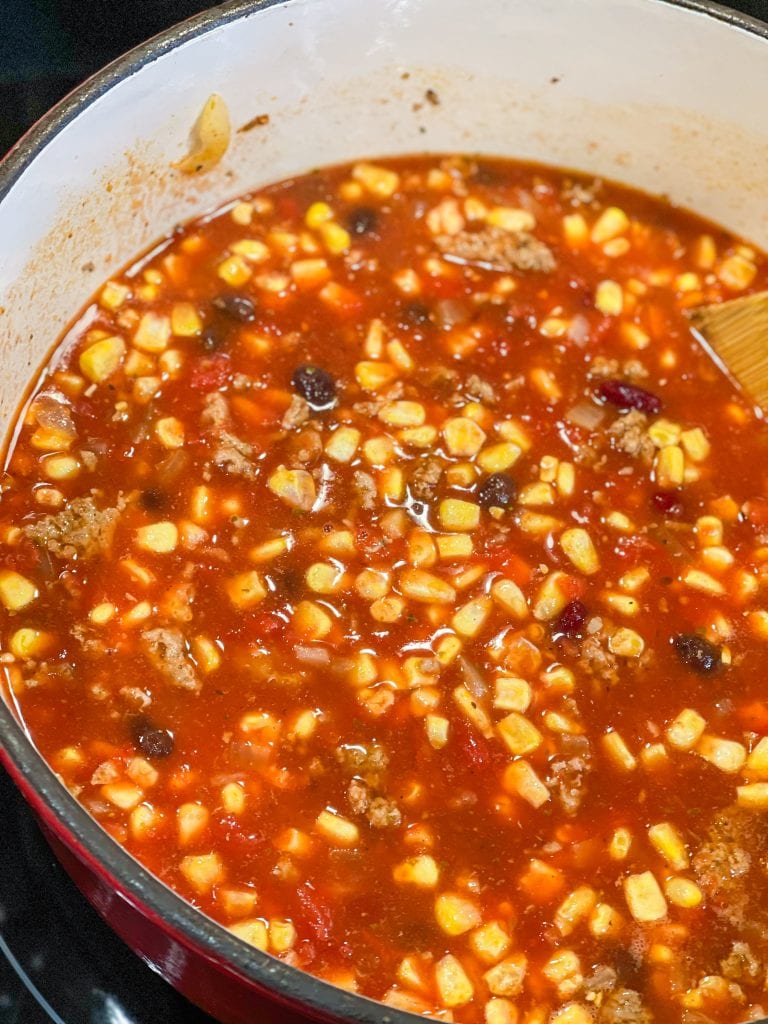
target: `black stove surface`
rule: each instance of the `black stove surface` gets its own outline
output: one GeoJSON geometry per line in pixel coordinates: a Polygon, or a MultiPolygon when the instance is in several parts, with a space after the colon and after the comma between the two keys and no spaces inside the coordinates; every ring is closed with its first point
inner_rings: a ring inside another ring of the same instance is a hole
{"type": "Polygon", "coordinates": [[[7,775],[0,770],[0,805],[3,823],[0,833],[0,954],[0,1023],[5,1024],[145,1024],[212,1024],[212,1019],[189,1004],[129,950],[92,909],[56,861],[32,815],[7,775]]]}
{"type": "MultiPolygon", "coordinates": [[[[212,1019],[189,1004],[132,953],[97,916],[53,857],[34,819],[7,776],[0,772],[0,1024],[177,1024],[213,1024],[212,1019]]],[[[0,0],[0,155],[7,150],[26,129],[66,92],[117,55],[179,20],[216,5],[208,0],[35,0],[0,0]]],[[[768,0],[734,0],[728,6],[768,21],[768,0]]]]}

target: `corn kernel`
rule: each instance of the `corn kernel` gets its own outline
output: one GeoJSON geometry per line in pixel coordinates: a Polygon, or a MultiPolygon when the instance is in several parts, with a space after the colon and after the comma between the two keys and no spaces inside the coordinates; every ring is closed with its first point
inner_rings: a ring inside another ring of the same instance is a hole
{"type": "Polygon", "coordinates": [[[589,533],[581,527],[565,530],[560,538],[560,545],[564,553],[578,570],[586,575],[591,575],[600,570],[600,561],[589,533]]]}
{"type": "Polygon", "coordinates": [[[623,210],[614,206],[607,208],[602,212],[592,228],[590,236],[593,244],[600,245],[625,233],[629,227],[629,219],[623,210]]]}
{"type": "Polygon", "coordinates": [[[639,874],[630,875],[624,879],[624,888],[625,898],[630,911],[635,920],[641,923],[650,923],[662,920],[667,916],[667,904],[657,880],[650,870],[639,874]]]}
{"type": "Polygon", "coordinates": [[[450,724],[449,720],[443,716],[432,714],[428,714],[425,718],[425,729],[428,742],[433,749],[443,749],[449,741],[450,724]]]}
{"type": "Polygon", "coordinates": [[[484,472],[490,474],[504,471],[512,467],[522,455],[523,451],[518,445],[510,441],[506,441],[486,447],[477,455],[477,464],[484,472]]]}
{"type": "Polygon", "coordinates": [[[609,639],[608,644],[610,651],[619,656],[629,658],[639,658],[642,654],[645,648],[644,639],[635,631],[625,627],[621,627],[615,631],[609,639]]]}
{"type": "Polygon", "coordinates": [[[528,211],[520,208],[504,207],[497,206],[491,209],[486,216],[486,223],[490,225],[512,233],[532,231],[536,224],[535,217],[528,211]]]}
{"type": "Polygon", "coordinates": [[[79,367],[84,376],[94,383],[101,383],[114,374],[122,362],[126,349],[124,340],[116,335],[100,339],[89,346],[82,352],[79,358],[79,367]]]}
{"type": "Polygon", "coordinates": [[[548,575],[538,589],[533,607],[533,616],[539,621],[548,621],[556,617],[565,607],[571,599],[571,593],[570,578],[564,573],[556,571],[548,575]]]}
{"type": "Polygon", "coordinates": [[[702,429],[697,427],[681,433],[680,438],[685,453],[693,462],[700,463],[705,461],[709,456],[711,450],[711,446],[709,441],[702,429]]]}
{"type": "Polygon", "coordinates": [[[621,735],[615,731],[611,731],[602,736],[601,741],[603,749],[606,754],[613,763],[615,767],[622,771],[633,771],[637,767],[637,763],[636,759],[627,746],[625,741],[621,735]]]}
{"type": "Polygon", "coordinates": [[[14,570],[0,570],[0,603],[9,611],[19,611],[34,601],[38,596],[38,590],[34,583],[14,570]]]}
{"type": "Polygon", "coordinates": [[[480,523],[480,508],[477,504],[459,499],[448,498],[441,501],[438,510],[439,521],[443,529],[462,532],[475,529],[480,523]]]}
{"type": "Polygon", "coordinates": [[[137,528],[136,533],[136,545],[141,549],[155,554],[170,553],[176,549],[178,542],[178,529],[174,523],[168,521],[164,521],[137,528]]]}
{"type": "Polygon", "coordinates": [[[474,995],[474,987],[458,959],[451,954],[446,954],[435,964],[435,983],[439,999],[444,1007],[449,1009],[462,1006],[471,1001],[474,995]]]}
{"type": "Polygon", "coordinates": [[[526,760],[516,760],[505,769],[503,780],[503,785],[506,790],[516,794],[536,809],[537,809],[550,800],[550,792],[533,767],[526,760]]]}
{"type": "Polygon", "coordinates": [[[379,419],[388,425],[398,427],[410,427],[424,425],[426,413],[422,404],[411,401],[399,400],[386,403],[381,409],[378,414],[379,419]]]}
{"type": "Polygon", "coordinates": [[[26,627],[15,631],[9,641],[9,650],[17,659],[24,660],[38,658],[49,649],[52,640],[51,635],[39,630],[26,627]]]}
{"type": "Polygon", "coordinates": [[[479,452],[485,441],[486,434],[479,425],[467,417],[456,417],[447,420],[443,427],[443,434],[448,452],[455,457],[464,457],[471,458],[479,452]]]}
{"type": "Polygon", "coordinates": [[[293,617],[294,628],[302,635],[304,639],[311,640],[324,639],[331,632],[333,625],[333,619],[321,606],[311,601],[301,601],[295,607],[293,617]]]}
{"type": "Polygon", "coordinates": [[[720,596],[726,593],[724,585],[710,574],[694,568],[687,568],[681,576],[681,581],[687,586],[695,590],[711,596],[720,596]]]}
{"type": "Polygon", "coordinates": [[[527,959],[523,953],[514,953],[484,973],[483,977],[491,994],[495,996],[515,997],[521,994],[527,967],[527,959]]]}
{"type": "Polygon", "coordinates": [[[764,811],[768,810],[768,783],[764,782],[759,782],[743,785],[737,787],[737,802],[739,806],[751,811],[764,811]]]}
{"type": "Polygon", "coordinates": [[[248,609],[260,603],[266,596],[267,590],[258,572],[250,570],[236,575],[227,581],[225,585],[225,592],[234,606],[240,609],[248,609]]]}
{"type": "Polygon", "coordinates": [[[673,905],[686,909],[693,909],[701,904],[703,897],[701,889],[692,881],[686,878],[675,877],[668,880],[665,884],[664,890],[666,897],[673,905]]]}
{"type": "Polygon", "coordinates": [[[620,316],[623,310],[623,291],[621,285],[614,281],[610,280],[604,280],[598,283],[595,294],[595,306],[602,313],[607,316],[620,316]]]}
{"type": "Polygon", "coordinates": [[[412,884],[420,888],[430,889],[435,888],[439,880],[439,869],[436,861],[430,855],[420,855],[409,858],[393,867],[393,880],[400,884],[412,884]]]}
{"type": "Polygon", "coordinates": [[[252,276],[252,270],[241,256],[231,256],[222,261],[216,268],[217,275],[226,283],[235,288],[243,286],[252,276]]]}
{"type": "Polygon", "coordinates": [[[541,745],[543,738],[540,732],[527,718],[516,712],[511,712],[497,724],[496,728],[507,749],[515,756],[524,756],[536,750],[541,745]]]}
{"type": "Polygon", "coordinates": [[[438,925],[443,932],[453,938],[479,926],[482,921],[481,913],[475,902],[468,898],[454,893],[443,893],[436,898],[434,908],[435,917],[438,925]]]}
{"type": "Polygon", "coordinates": [[[451,620],[451,625],[456,632],[467,638],[474,638],[479,634],[488,619],[492,609],[492,602],[489,597],[481,596],[469,601],[459,608],[451,620]]]}
{"type": "Polygon", "coordinates": [[[683,838],[678,830],[673,824],[665,822],[649,827],[648,836],[653,846],[673,870],[684,871],[689,867],[689,856],[683,838]]]}
{"type": "Polygon", "coordinates": [[[734,254],[724,259],[719,265],[716,270],[717,277],[727,288],[733,291],[740,291],[750,286],[756,276],[757,270],[755,263],[739,254],[734,254]]]}
{"type": "Polygon", "coordinates": [[[364,189],[379,199],[386,199],[391,197],[399,187],[400,182],[399,175],[394,171],[369,163],[363,162],[355,165],[352,172],[353,180],[363,186],[364,189]]]}
{"type": "Polygon", "coordinates": [[[687,751],[693,749],[699,741],[706,727],[706,720],[694,710],[686,708],[671,722],[666,731],[666,737],[670,745],[679,751],[687,751]]]}
{"type": "Polygon", "coordinates": [[[208,826],[210,818],[210,814],[207,808],[197,803],[189,802],[179,806],[176,813],[177,825],[177,838],[180,845],[188,845],[195,842],[202,837],[208,826]]]}
{"type": "Polygon", "coordinates": [[[242,940],[248,943],[252,946],[263,951],[268,950],[268,931],[266,923],[259,919],[242,921],[237,922],[229,926],[229,931],[242,940]]]}
{"type": "Polygon", "coordinates": [[[655,480],[659,487],[666,490],[677,488],[684,483],[685,475],[685,459],[683,451],[679,446],[672,444],[659,450],[655,458],[654,465],[655,480]]]}
{"type": "Polygon", "coordinates": [[[315,830],[332,845],[346,848],[355,846],[359,840],[359,829],[355,824],[334,811],[324,809],[315,820],[315,830]]]}
{"type": "Polygon", "coordinates": [[[314,480],[310,473],[304,470],[290,470],[281,465],[272,473],[267,482],[269,489],[282,501],[290,507],[303,511],[310,511],[315,503],[317,495],[314,480]]]}
{"type": "Polygon", "coordinates": [[[173,450],[183,447],[185,439],[185,432],[183,423],[175,417],[164,417],[156,422],[154,428],[154,432],[157,439],[163,447],[173,450]]]}
{"type": "Polygon", "coordinates": [[[743,744],[715,736],[703,734],[696,748],[696,752],[703,758],[725,773],[732,774],[741,770],[746,762],[747,758],[747,752],[743,744]]]}

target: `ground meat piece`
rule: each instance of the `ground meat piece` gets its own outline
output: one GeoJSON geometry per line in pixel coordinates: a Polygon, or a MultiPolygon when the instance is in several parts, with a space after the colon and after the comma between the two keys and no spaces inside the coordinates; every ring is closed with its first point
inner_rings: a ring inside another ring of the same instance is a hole
{"type": "Polygon", "coordinates": [[[87,560],[106,552],[111,545],[118,519],[125,506],[125,499],[119,498],[116,506],[99,509],[92,497],[73,499],[61,512],[45,516],[23,527],[26,536],[58,558],[69,560],[78,559],[87,560]]]}
{"type": "Polygon", "coordinates": [[[648,460],[652,457],[656,448],[647,433],[647,418],[645,414],[637,410],[631,410],[618,417],[608,428],[607,432],[615,449],[634,457],[641,457],[648,460]]]}
{"type": "Polygon", "coordinates": [[[257,476],[257,471],[251,460],[254,453],[253,446],[228,432],[222,430],[214,450],[213,460],[214,464],[228,474],[242,477],[248,480],[254,480],[257,476]]]}
{"type": "Polygon", "coordinates": [[[119,696],[128,704],[142,710],[149,706],[152,702],[152,696],[140,687],[134,686],[128,686],[121,688],[118,692],[119,696]]]}
{"type": "Polygon", "coordinates": [[[563,200],[570,202],[572,206],[591,205],[595,201],[597,194],[601,192],[603,187],[602,179],[596,178],[588,186],[581,182],[566,181],[561,191],[561,196],[563,200]]]}
{"type": "Polygon", "coordinates": [[[224,395],[219,392],[216,392],[206,395],[204,408],[201,417],[201,424],[205,427],[212,427],[218,429],[223,429],[230,421],[230,413],[228,403],[224,395]]]}
{"type": "Polygon", "coordinates": [[[377,797],[371,801],[370,806],[367,811],[367,818],[372,827],[379,829],[391,828],[399,826],[402,822],[402,815],[395,801],[384,797],[377,797]]]}
{"type": "Polygon", "coordinates": [[[567,758],[557,758],[550,763],[550,772],[547,782],[554,790],[556,795],[567,814],[572,815],[577,813],[586,795],[586,776],[591,770],[589,758],[584,756],[574,756],[567,758]]]}
{"type": "Polygon", "coordinates": [[[377,495],[376,483],[371,475],[362,471],[357,470],[353,474],[353,486],[358,496],[361,507],[366,510],[371,510],[375,508],[377,495]]]}
{"type": "Polygon", "coordinates": [[[77,624],[71,628],[71,634],[75,638],[82,648],[84,652],[91,654],[104,654],[106,650],[106,646],[103,639],[93,630],[82,624],[77,624]]]}
{"type": "Polygon", "coordinates": [[[385,750],[380,745],[373,745],[369,748],[355,744],[341,744],[336,748],[335,755],[344,772],[351,775],[358,775],[367,780],[384,772],[389,764],[389,758],[385,750]]]}
{"type": "Polygon", "coordinates": [[[752,859],[748,851],[730,842],[711,842],[703,844],[693,858],[693,868],[697,882],[714,903],[720,913],[733,924],[740,925],[747,907],[747,897],[741,880],[750,872],[752,859]]]}
{"type": "Polygon", "coordinates": [[[467,396],[477,401],[491,405],[497,401],[497,396],[493,387],[487,382],[475,374],[471,374],[467,379],[464,386],[464,390],[467,396]]]}
{"type": "Polygon", "coordinates": [[[635,359],[626,360],[622,364],[618,359],[595,356],[589,365],[588,378],[621,378],[631,382],[646,379],[649,375],[648,371],[640,361],[635,359]]]}
{"type": "Polygon", "coordinates": [[[202,684],[187,658],[185,638],[179,629],[156,628],[143,632],[141,636],[145,652],[154,668],[166,677],[173,685],[196,693],[200,691],[202,684]]]}
{"type": "Polygon", "coordinates": [[[355,778],[350,781],[347,792],[347,798],[353,814],[364,814],[368,811],[371,802],[369,788],[362,780],[355,778]]]}
{"type": "Polygon", "coordinates": [[[599,964],[594,967],[592,974],[585,978],[584,983],[584,989],[588,992],[604,992],[609,991],[615,988],[618,982],[618,975],[615,969],[605,964],[599,964]]]}
{"type": "Polygon", "coordinates": [[[425,458],[417,462],[409,480],[409,489],[414,499],[425,502],[433,502],[437,497],[439,484],[443,471],[443,466],[439,459],[433,458],[425,458]]]}
{"type": "Polygon", "coordinates": [[[94,472],[98,465],[98,457],[96,453],[87,449],[81,449],[79,453],[80,460],[87,471],[94,472]]]}
{"type": "Polygon", "coordinates": [[[305,399],[299,395],[293,395],[288,409],[284,415],[282,421],[282,427],[287,430],[296,427],[304,425],[310,418],[311,414],[311,410],[309,405],[305,399]]]}
{"type": "Polygon", "coordinates": [[[105,785],[117,781],[120,776],[120,771],[114,762],[108,760],[97,766],[92,775],[90,780],[92,785],[105,785]]]}
{"type": "Polygon", "coordinates": [[[351,406],[355,412],[362,416],[370,418],[375,418],[383,407],[390,402],[400,399],[404,393],[404,386],[402,382],[398,382],[385,392],[372,399],[355,403],[351,406]]]}
{"type": "Polygon", "coordinates": [[[732,949],[728,957],[721,960],[721,970],[723,975],[730,980],[744,984],[756,984],[763,973],[761,963],[755,956],[747,943],[738,941],[733,943],[732,949]]]}
{"type": "Polygon", "coordinates": [[[322,440],[318,431],[311,426],[290,438],[289,448],[290,454],[288,462],[292,468],[304,468],[317,462],[323,452],[322,440]]]}
{"type": "Polygon", "coordinates": [[[603,631],[587,636],[582,644],[580,658],[580,665],[586,672],[609,685],[614,685],[618,680],[618,662],[616,656],[607,648],[607,636],[603,631]]]}
{"type": "Polygon", "coordinates": [[[598,1024],[653,1024],[654,1018],[653,1014],[643,1003],[639,993],[631,989],[619,988],[609,994],[601,1005],[598,1016],[598,1024]]]}
{"type": "Polygon", "coordinates": [[[527,232],[512,233],[495,227],[488,227],[479,231],[461,231],[454,235],[438,235],[435,239],[436,245],[447,259],[503,272],[526,271],[548,273],[554,270],[556,263],[552,252],[548,246],[527,232]]]}

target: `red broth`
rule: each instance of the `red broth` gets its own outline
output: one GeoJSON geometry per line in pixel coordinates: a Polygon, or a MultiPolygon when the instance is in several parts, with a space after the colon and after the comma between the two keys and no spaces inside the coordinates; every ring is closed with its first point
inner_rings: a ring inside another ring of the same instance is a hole
{"type": "Polygon", "coordinates": [[[768,431],[695,342],[685,310],[768,287],[766,258],[738,239],[669,204],[618,186],[506,160],[419,157],[324,169],[265,189],[173,233],[163,245],[106,284],[59,343],[13,435],[0,507],[2,666],[9,690],[36,744],[73,793],[113,837],[173,888],[246,941],[310,972],[399,1008],[471,1024],[735,1024],[768,1011],[768,706],[764,670],[768,632],[768,431]]]}

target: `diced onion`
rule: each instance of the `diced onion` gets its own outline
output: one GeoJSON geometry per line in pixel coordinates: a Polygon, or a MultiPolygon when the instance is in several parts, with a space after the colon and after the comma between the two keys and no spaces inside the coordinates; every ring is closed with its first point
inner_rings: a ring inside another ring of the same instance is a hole
{"type": "Polygon", "coordinates": [[[476,699],[480,701],[485,699],[488,693],[488,685],[487,681],[476,665],[463,655],[459,655],[457,661],[462,673],[463,681],[469,691],[476,699]]]}
{"type": "Polygon", "coordinates": [[[584,400],[577,403],[566,412],[564,418],[569,422],[589,430],[595,430],[601,423],[605,417],[605,410],[589,401],[584,400]]]}
{"type": "Polygon", "coordinates": [[[187,174],[205,173],[221,161],[229,145],[231,134],[230,118],[226,104],[219,94],[212,94],[206,102],[192,130],[192,138],[191,149],[187,156],[173,166],[187,174]]]}
{"type": "Polygon", "coordinates": [[[328,665],[330,662],[330,653],[327,648],[304,645],[297,645],[294,649],[294,654],[298,662],[309,665],[328,665]]]}
{"type": "Polygon", "coordinates": [[[589,322],[585,316],[581,314],[576,314],[571,319],[567,332],[567,338],[579,346],[584,346],[588,342],[590,333],[590,327],[589,322]]]}

